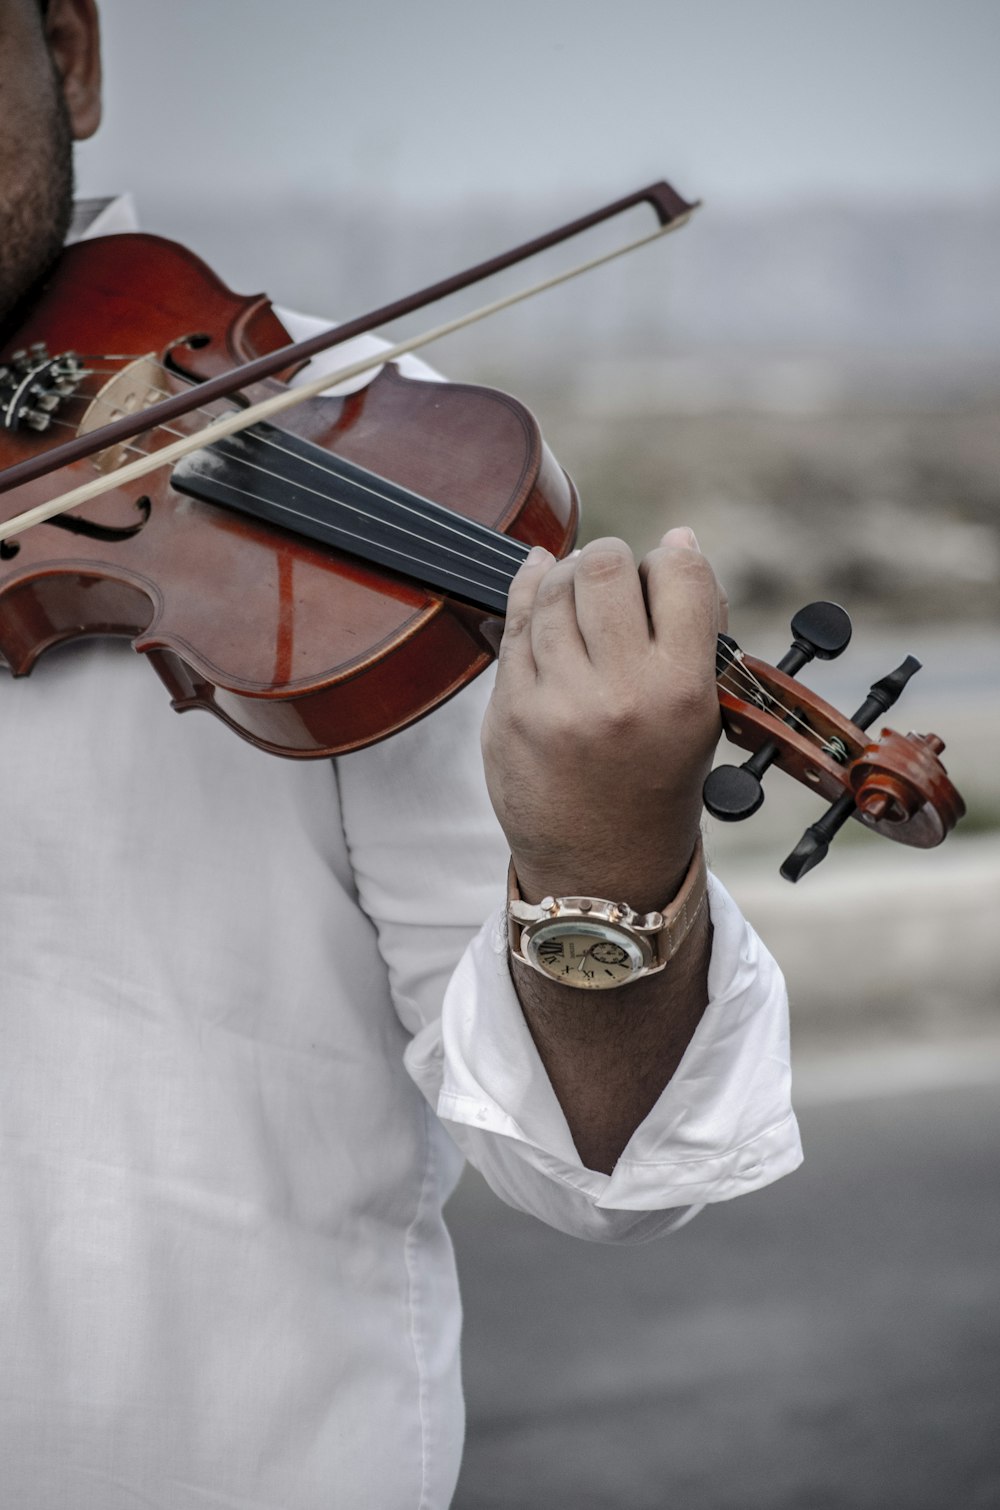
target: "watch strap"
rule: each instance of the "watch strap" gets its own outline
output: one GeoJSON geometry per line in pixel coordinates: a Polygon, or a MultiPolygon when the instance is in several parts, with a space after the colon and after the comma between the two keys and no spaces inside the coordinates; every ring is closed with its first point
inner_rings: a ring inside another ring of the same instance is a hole
{"type": "Polygon", "coordinates": [[[678,951],[707,904],[708,898],[707,866],[702,839],[699,834],[687,872],[679,890],[667,907],[660,910],[663,921],[658,931],[658,953],[667,964],[678,951]]]}

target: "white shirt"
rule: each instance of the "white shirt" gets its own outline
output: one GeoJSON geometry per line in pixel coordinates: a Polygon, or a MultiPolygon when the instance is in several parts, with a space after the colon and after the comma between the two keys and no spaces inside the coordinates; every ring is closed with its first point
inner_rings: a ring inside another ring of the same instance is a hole
{"type": "MultiPolygon", "coordinates": [[[[45,654],[28,679],[0,682],[0,1043],[0,1503],[24,1510],[331,1510],[442,1510],[454,1490],[463,1428],[458,1356],[460,1305],[442,1206],[467,1155],[503,1199],[566,1231],[601,1240],[642,1239],[677,1224],[694,1207],[761,1187],[797,1166],[801,1151],[790,1105],[786,1005],[780,972],[716,881],[710,894],[715,933],[708,1009],[676,1074],[610,1177],[583,1169],[527,1030],[508,973],[500,923],[507,853],[486,796],[477,743],[488,678],[395,739],[331,763],[268,758],[207,716],[176,717],[153,671],[123,645],[89,641],[45,654]]],[[[372,338],[321,357],[333,370],[372,338]]],[[[313,323],[282,313],[296,338],[313,323]]]]}

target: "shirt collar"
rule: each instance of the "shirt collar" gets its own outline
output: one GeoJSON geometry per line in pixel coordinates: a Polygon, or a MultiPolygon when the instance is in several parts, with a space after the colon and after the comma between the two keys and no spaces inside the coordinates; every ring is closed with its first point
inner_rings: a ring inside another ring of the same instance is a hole
{"type": "Polygon", "coordinates": [[[82,199],[75,202],[68,242],[72,242],[104,235],[137,231],[138,220],[131,194],[114,197],[82,199]]]}

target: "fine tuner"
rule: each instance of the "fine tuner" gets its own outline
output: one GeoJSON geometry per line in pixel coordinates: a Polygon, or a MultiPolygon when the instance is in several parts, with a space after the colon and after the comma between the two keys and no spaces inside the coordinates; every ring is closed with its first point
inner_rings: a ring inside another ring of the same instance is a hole
{"type": "Polygon", "coordinates": [[[8,431],[21,427],[40,432],[48,430],[56,413],[67,399],[73,396],[86,374],[83,366],[73,351],[51,357],[44,342],[34,342],[29,349],[22,348],[13,352],[7,362],[0,366],[0,425],[8,431]]]}
{"type": "Polygon", "coordinates": [[[826,857],[832,839],[851,816],[882,835],[911,846],[930,847],[940,843],[966,810],[938,758],[945,744],[936,734],[899,733],[884,728],[878,741],[867,741],[863,733],[894,704],[921,664],[913,655],[870,687],[866,698],[849,720],[793,679],[813,659],[833,660],[845,650],[853,634],[850,617],[839,605],[819,600],[802,608],[791,620],[792,645],[774,669],[746,655],[730,635],[719,635],[717,673],[724,728],[729,741],[754,752],[742,765],[718,765],[707,777],[702,796],[711,816],[733,823],[752,816],[765,800],[761,777],[774,764],[829,799],[827,812],[809,827],[779,870],[784,878],[794,883],[826,857]]]}

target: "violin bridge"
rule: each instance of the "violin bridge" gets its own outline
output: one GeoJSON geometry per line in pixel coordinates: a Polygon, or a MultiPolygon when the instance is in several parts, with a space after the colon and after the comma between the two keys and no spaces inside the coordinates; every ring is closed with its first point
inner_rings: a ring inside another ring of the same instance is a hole
{"type": "MultiPolygon", "coordinates": [[[[149,353],[131,361],[111,377],[100,389],[88,406],[78,426],[78,435],[93,432],[123,417],[151,407],[164,398],[165,373],[156,353],[149,353]]],[[[96,470],[103,475],[117,469],[127,458],[127,452],[135,448],[132,441],[124,441],[95,454],[92,460],[96,470]]]]}

